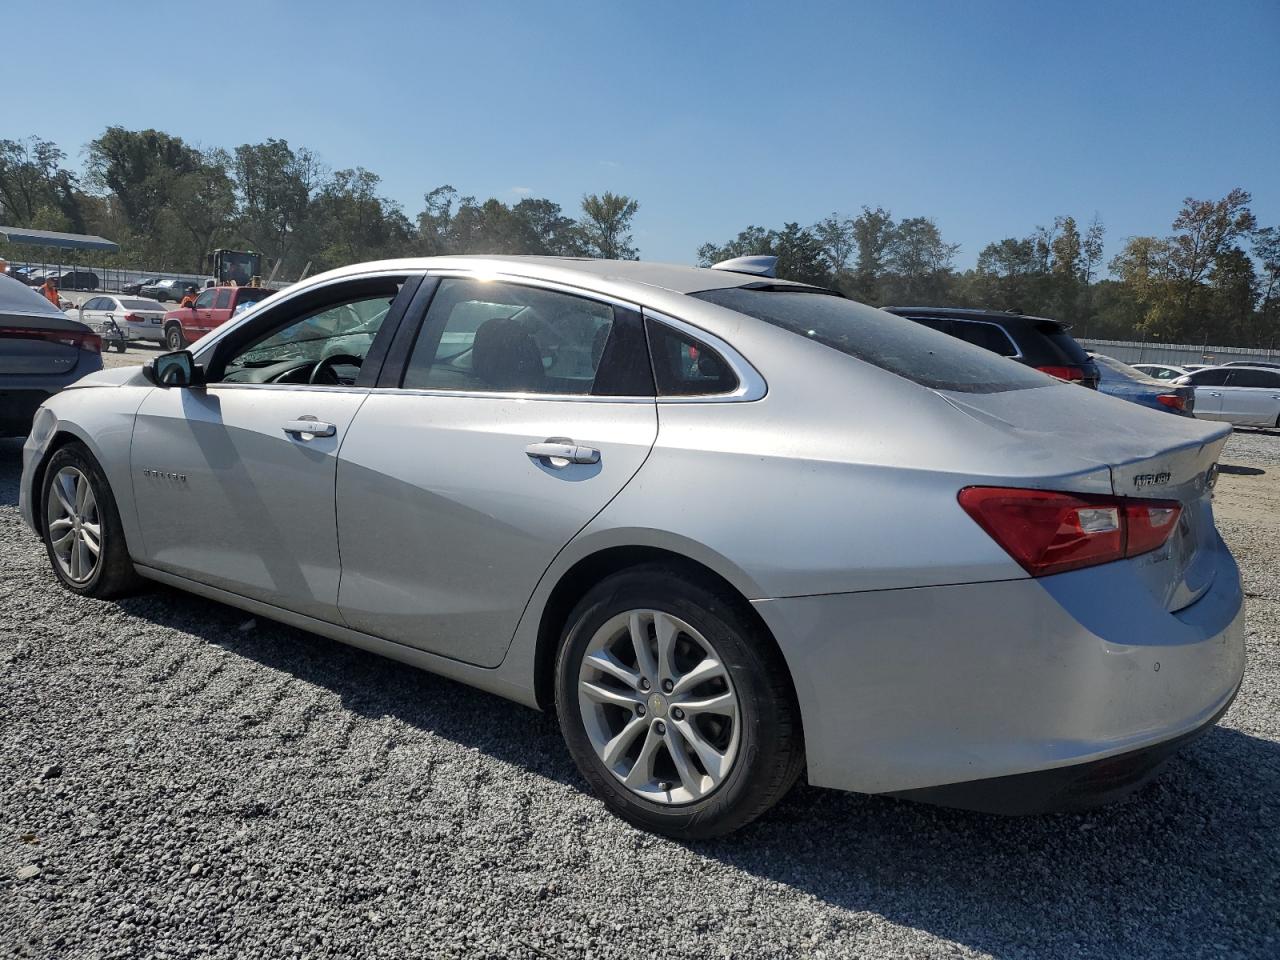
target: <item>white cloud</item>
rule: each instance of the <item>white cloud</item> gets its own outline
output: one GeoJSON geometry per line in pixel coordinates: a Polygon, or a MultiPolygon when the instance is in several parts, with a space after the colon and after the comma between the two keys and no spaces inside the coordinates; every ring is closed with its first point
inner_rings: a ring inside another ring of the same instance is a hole
{"type": "Polygon", "coordinates": [[[532,188],[525,186],[514,186],[509,189],[512,193],[523,196],[527,196],[533,193],[532,188]]]}

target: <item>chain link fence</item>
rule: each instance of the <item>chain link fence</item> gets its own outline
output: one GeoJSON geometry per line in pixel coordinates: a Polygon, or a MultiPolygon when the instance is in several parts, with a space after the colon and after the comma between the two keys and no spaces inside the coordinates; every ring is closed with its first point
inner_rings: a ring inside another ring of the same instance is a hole
{"type": "Polygon", "coordinates": [[[1181,365],[1185,363],[1220,364],[1232,361],[1257,361],[1276,362],[1280,355],[1274,343],[1264,348],[1235,347],[1229,346],[1162,343],[1158,341],[1119,341],[1076,338],[1089,351],[1106,355],[1127,363],[1163,363],[1173,365],[1181,365]]]}

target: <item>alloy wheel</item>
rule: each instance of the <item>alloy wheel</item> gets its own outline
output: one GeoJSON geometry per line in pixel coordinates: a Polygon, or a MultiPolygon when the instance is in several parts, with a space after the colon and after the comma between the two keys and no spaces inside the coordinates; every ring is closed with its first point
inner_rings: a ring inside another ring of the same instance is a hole
{"type": "Polygon", "coordinates": [[[98,568],[102,550],[102,527],[97,502],[89,478],[80,470],[72,466],[65,466],[54,475],[49,485],[46,508],[48,534],[54,555],[64,575],[74,582],[83,583],[91,579],[98,568]]]}
{"type": "Polygon", "coordinates": [[[615,778],[636,795],[655,803],[680,804],[701,800],[719,787],[733,770],[740,739],[740,704],[727,668],[711,643],[690,624],[668,613],[650,608],[618,613],[599,628],[588,644],[579,669],[578,698],[584,728],[599,759],[615,778]]]}

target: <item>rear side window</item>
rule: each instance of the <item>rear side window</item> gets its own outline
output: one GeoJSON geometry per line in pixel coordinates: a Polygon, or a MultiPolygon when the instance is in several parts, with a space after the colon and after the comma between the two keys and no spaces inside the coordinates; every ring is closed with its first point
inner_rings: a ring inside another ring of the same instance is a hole
{"type": "Polygon", "coordinates": [[[738,388],[739,382],[732,369],[719,353],[700,341],[651,318],[646,318],[646,324],[658,396],[704,396],[731,393],[738,388]]]}
{"type": "Polygon", "coordinates": [[[1003,356],[1012,356],[1017,352],[1012,341],[1000,326],[992,323],[958,320],[953,324],[952,335],[965,341],[1003,356]]]}
{"type": "Polygon", "coordinates": [[[1053,382],[1032,369],[909,320],[832,294],[774,288],[766,289],[742,287],[700,292],[692,296],[751,316],[879,367],[925,387],[963,392],[988,393],[1047,386],[1053,382]]]}
{"type": "Polygon", "coordinates": [[[1057,365],[1080,366],[1087,364],[1090,358],[1087,353],[1060,324],[1050,321],[1042,321],[1031,327],[1022,338],[1022,348],[1025,360],[1035,366],[1053,366],[1057,365]]]}
{"type": "Polygon", "coordinates": [[[1262,370],[1236,369],[1230,372],[1226,385],[1236,387],[1275,388],[1280,387],[1280,374],[1262,370]]]}
{"type": "Polygon", "coordinates": [[[1217,386],[1225,384],[1230,371],[1223,369],[1212,369],[1192,373],[1185,378],[1188,383],[1198,386],[1217,386]]]}

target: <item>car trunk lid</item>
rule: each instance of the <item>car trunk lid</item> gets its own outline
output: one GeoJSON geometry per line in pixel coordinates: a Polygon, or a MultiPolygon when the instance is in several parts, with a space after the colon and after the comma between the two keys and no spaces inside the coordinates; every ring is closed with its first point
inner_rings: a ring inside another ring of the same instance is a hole
{"type": "Polygon", "coordinates": [[[1026,449],[1042,455],[1046,463],[1067,460],[1108,469],[1113,495],[1128,498],[1177,501],[1182,511],[1172,533],[1160,548],[1127,561],[1168,610],[1178,610],[1197,600],[1212,584],[1212,548],[1219,542],[1212,514],[1212,492],[1218,461],[1231,429],[1188,418],[1169,416],[1095,393],[1063,386],[1041,391],[1034,402],[1025,390],[982,394],[942,393],[949,402],[970,416],[1008,435],[1026,449]]]}

